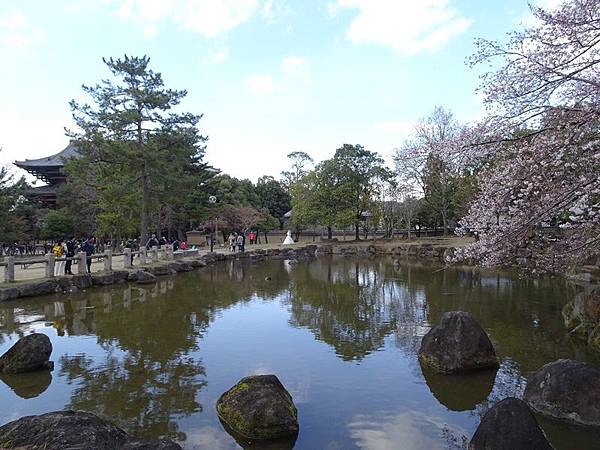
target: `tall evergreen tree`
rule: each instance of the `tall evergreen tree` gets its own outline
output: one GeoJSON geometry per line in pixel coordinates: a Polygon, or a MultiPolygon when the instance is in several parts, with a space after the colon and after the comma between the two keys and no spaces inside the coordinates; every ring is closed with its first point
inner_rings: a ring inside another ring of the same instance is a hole
{"type": "Polygon", "coordinates": [[[83,86],[83,91],[91,97],[93,104],[82,104],[73,100],[70,104],[75,122],[80,130],[68,132],[70,136],[78,141],[82,156],[67,168],[72,176],[82,176],[89,173],[93,165],[94,182],[100,196],[101,215],[106,224],[125,224],[123,214],[131,214],[130,204],[139,204],[139,212],[133,210],[138,217],[142,242],[147,240],[152,213],[160,208],[161,204],[174,202],[182,190],[197,188],[197,174],[208,167],[202,162],[207,138],[199,134],[197,124],[202,116],[189,113],[179,113],[172,111],[188,93],[184,90],[173,90],[165,88],[161,74],[149,69],[150,57],[131,57],[126,55],[121,59],[103,59],[113,77],[93,86],[83,86]]]}

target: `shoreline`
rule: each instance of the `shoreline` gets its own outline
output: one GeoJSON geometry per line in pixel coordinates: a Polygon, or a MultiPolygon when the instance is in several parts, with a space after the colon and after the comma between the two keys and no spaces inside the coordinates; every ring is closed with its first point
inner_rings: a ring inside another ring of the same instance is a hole
{"type": "Polygon", "coordinates": [[[312,258],[320,255],[365,256],[415,257],[419,259],[434,259],[441,260],[456,247],[423,243],[398,243],[394,246],[384,245],[367,241],[367,242],[350,243],[342,242],[306,244],[297,244],[288,248],[261,248],[235,253],[224,253],[216,252],[173,260],[166,260],[132,268],[56,277],[17,281],[8,285],[0,286],[0,302],[12,301],[23,298],[70,292],[94,287],[111,285],[124,282],[153,283],[155,279],[141,280],[140,273],[144,272],[156,277],[170,275],[202,268],[220,261],[239,259],[249,259],[253,261],[260,261],[272,259],[289,259],[294,260],[312,258]]]}

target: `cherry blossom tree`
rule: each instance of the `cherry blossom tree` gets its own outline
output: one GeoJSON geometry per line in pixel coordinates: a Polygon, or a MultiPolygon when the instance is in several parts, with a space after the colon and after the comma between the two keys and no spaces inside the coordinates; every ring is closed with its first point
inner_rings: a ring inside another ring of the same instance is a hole
{"type": "Polygon", "coordinates": [[[422,119],[415,125],[411,136],[405,140],[402,146],[394,150],[393,156],[397,172],[404,185],[411,185],[418,189],[423,196],[426,206],[430,209],[440,218],[445,235],[447,234],[449,221],[452,217],[455,190],[457,180],[460,174],[458,165],[454,164],[453,158],[454,152],[449,151],[449,145],[453,148],[461,131],[461,126],[450,111],[438,106],[429,117],[422,119]]]}
{"type": "Polygon", "coordinates": [[[553,10],[531,7],[535,22],[528,28],[511,34],[506,44],[482,40],[477,41],[477,50],[470,60],[471,65],[490,63],[500,68],[483,75],[480,90],[485,102],[488,116],[478,124],[463,131],[460,137],[447,146],[453,159],[479,163],[481,170],[478,179],[479,194],[461,223],[463,233],[474,232],[478,237],[477,242],[458,254],[458,258],[472,258],[488,266],[518,265],[532,272],[564,272],[600,254],[600,0],[569,0],[553,10]]]}

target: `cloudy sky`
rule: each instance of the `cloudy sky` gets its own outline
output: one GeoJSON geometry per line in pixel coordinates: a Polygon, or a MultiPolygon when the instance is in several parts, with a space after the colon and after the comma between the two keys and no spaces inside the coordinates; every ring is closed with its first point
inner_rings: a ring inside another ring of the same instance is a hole
{"type": "Polygon", "coordinates": [[[465,66],[465,58],[472,53],[474,37],[501,39],[527,19],[528,8],[526,0],[483,1],[479,0],[52,0],[0,0],[0,154],[0,162],[45,156],[60,151],[67,143],[63,128],[71,125],[69,99],[82,99],[81,84],[92,84],[109,75],[101,57],[149,54],[154,69],[162,73],[168,87],[189,90],[183,109],[204,115],[199,128],[210,137],[206,156],[209,163],[232,175],[254,179],[264,174],[275,175],[287,167],[286,154],[299,149],[320,160],[330,157],[342,143],[361,144],[387,158],[418,119],[427,115],[437,104],[450,108],[461,121],[472,121],[481,114],[481,104],[475,93],[479,73],[465,66]]]}

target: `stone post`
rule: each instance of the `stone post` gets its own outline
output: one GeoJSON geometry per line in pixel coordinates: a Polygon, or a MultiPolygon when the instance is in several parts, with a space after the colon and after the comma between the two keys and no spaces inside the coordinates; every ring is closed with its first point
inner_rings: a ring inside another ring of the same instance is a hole
{"type": "Polygon", "coordinates": [[[80,274],[85,274],[87,271],[87,266],[86,268],[87,260],[87,256],[85,252],[78,252],[77,256],[78,260],[78,266],[77,273],[80,274]]]}
{"type": "Polygon", "coordinates": [[[158,257],[159,253],[158,250],[158,246],[153,246],[152,249],[152,257],[153,262],[157,262],[158,261],[158,257]]]}
{"type": "Polygon", "coordinates": [[[56,259],[54,254],[47,254],[46,257],[46,278],[53,278],[55,275],[55,259],[56,259]]]}
{"type": "Polygon", "coordinates": [[[174,259],[174,252],[173,247],[172,245],[168,245],[167,248],[166,253],[167,251],[167,259],[172,260],[174,259]]]}
{"type": "Polygon", "coordinates": [[[113,271],[112,270],[112,249],[106,249],[104,253],[104,271],[109,272],[113,271]]]}
{"type": "Polygon", "coordinates": [[[132,267],[131,260],[132,249],[130,248],[125,248],[123,257],[124,259],[124,268],[127,269],[132,267]]]}
{"type": "Polygon", "coordinates": [[[6,263],[4,275],[4,281],[7,283],[14,282],[15,280],[14,256],[9,256],[4,258],[4,262],[6,263]]]}
{"type": "Polygon", "coordinates": [[[140,263],[143,265],[145,265],[147,261],[147,249],[144,247],[140,247],[139,254],[140,263]]]}

